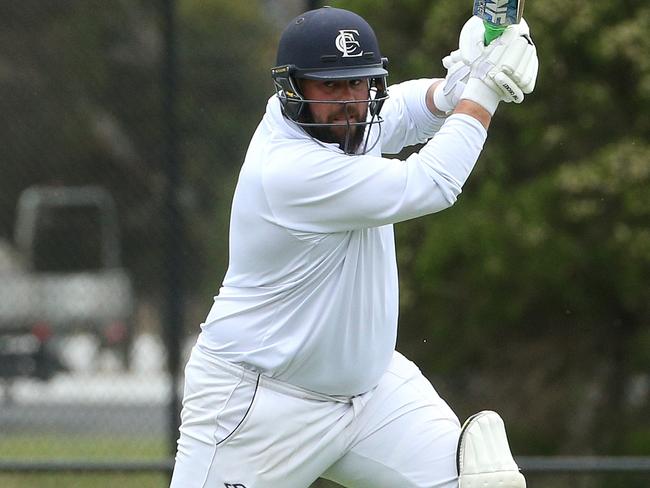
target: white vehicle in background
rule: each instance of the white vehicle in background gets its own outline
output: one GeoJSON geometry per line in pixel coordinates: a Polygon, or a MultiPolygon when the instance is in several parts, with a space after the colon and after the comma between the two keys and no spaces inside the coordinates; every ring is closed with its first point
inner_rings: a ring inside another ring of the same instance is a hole
{"type": "Polygon", "coordinates": [[[81,332],[94,334],[102,346],[117,350],[124,366],[128,368],[133,332],[134,294],[130,276],[121,265],[119,231],[114,200],[104,188],[92,186],[76,187],[30,187],[21,194],[17,206],[14,246],[0,250],[0,379],[27,375],[47,380],[62,367],[57,349],[65,344],[64,337],[81,332]]]}

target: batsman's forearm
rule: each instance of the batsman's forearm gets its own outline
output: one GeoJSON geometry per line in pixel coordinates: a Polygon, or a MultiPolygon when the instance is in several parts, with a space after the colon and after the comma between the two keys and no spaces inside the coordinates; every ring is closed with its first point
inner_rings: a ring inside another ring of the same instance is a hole
{"type": "Polygon", "coordinates": [[[488,133],[476,119],[466,114],[455,114],[449,117],[439,132],[416,154],[410,157],[418,158],[425,168],[426,166],[429,177],[436,182],[438,191],[443,194],[449,206],[453,204],[474,167],[480,155],[488,133]]]}

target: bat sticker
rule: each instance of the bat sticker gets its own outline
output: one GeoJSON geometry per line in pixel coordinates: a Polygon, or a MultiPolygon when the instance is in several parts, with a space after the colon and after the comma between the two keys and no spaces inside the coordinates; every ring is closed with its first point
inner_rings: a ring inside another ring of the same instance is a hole
{"type": "Polygon", "coordinates": [[[523,14],[524,4],[525,0],[474,0],[474,5],[473,14],[479,17],[489,23],[495,26],[505,26],[519,23],[523,14]]]}

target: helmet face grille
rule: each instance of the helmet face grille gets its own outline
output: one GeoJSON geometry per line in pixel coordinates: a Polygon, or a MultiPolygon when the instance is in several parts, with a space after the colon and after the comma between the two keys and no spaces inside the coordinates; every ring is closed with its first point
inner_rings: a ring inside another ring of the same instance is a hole
{"type": "Polygon", "coordinates": [[[339,104],[344,107],[349,104],[368,103],[368,114],[364,121],[344,124],[347,126],[345,140],[339,145],[346,154],[365,154],[372,149],[378,143],[378,139],[370,146],[369,141],[372,126],[381,124],[383,120],[380,116],[381,109],[388,96],[385,77],[377,78],[368,80],[368,98],[364,100],[318,100],[306,99],[300,92],[296,82],[292,76],[290,67],[280,67],[279,71],[273,71],[276,94],[281,103],[283,112],[286,117],[299,126],[311,137],[322,142],[332,142],[323,140],[320,136],[323,128],[340,127],[341,123],[319,123],[312,120],[309,104],[339,104]],[[365,139],[362,152],[354,143],[353,133],[360,130],[365,131],[365,139]]]}

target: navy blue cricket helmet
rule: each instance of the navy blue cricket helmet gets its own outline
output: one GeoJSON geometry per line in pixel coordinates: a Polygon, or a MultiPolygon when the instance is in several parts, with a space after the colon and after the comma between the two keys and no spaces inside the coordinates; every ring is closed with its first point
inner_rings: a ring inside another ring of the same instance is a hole
{"type": "Polygon", "coordinates": [[[324,7],[303,13],[291,21],[282,34],[279,42],[276,65],[272,70],[272,77],[274,81],[277,95],[281,102],[285,116],[300,125],[319,125],[302,123],[301,118],[307,103],[314,102],[304,98],[300,90],[298,79],[326,80],[368,79],[369,95],[368,101],[371,120],[357,125],[369,125],[382,121],[377,119],[382,106],[388,96],[386,86],[388,59],[382,57],[376,35],[367,21],[357,14],[343,9],[328,7],[324,7]]]}

